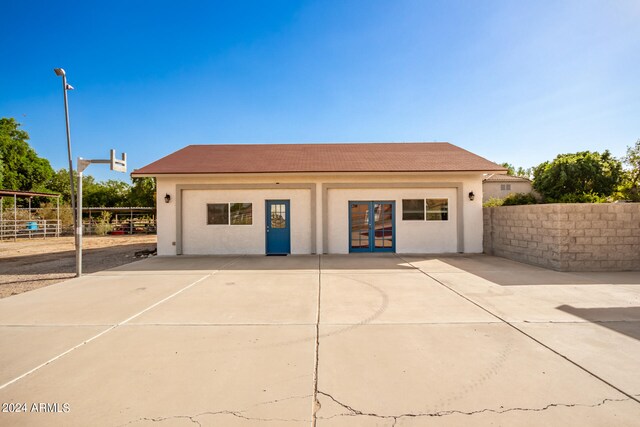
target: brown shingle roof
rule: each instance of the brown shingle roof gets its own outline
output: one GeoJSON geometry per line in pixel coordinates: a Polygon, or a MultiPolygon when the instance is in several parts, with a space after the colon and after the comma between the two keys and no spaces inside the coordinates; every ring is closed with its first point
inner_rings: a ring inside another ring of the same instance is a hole
{"type": "Polygon", "coordinates": [[[483,179],[483,182],[532,182],[528,178],[503,174],[492,174],[483,179]]]}
{"type": "Polygon", "coordinates": [[[192,174],[237,173],[284,173],[307,172],[421,172],[464,171],[503,172],[504,168],[479,156],[451,144],[439,142],[437,143],[367,143],[335,144],[286,144],[252,145],[191,145],[184,148],[133,172],[132,175],[192,174]]]}

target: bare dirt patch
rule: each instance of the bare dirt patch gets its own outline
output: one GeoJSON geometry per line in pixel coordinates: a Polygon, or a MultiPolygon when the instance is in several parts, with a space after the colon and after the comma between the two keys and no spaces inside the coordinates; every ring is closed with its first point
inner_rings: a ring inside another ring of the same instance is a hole
{"type": "MultiPolygon", "coordinates": [[[[75,249],[73,237],[61,237],[57,238],[10,241],[0,241],[0,298],[3,298],[63,281],[75,276],[75,249]]],[[[108,236],[100,237],[92,236],[83,238],[83,273],[92,273],[132,262],[141,259],[135,257],[135,252],[153,250],[156,246],[156,235],[138,235],[124,236],[108,236]]]]}

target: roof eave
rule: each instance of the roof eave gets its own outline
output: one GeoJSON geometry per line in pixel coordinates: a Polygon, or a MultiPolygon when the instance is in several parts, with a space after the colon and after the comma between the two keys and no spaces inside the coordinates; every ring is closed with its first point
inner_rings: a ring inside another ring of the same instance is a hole
{"type": "Polygon", "coordinates": [[[135,178],[142,177],[175,176],[201,176],[210,175],[214,176],[229,175],[293,175],[297,174],[301,175],[330,174],[410,174],[414,173],[427,174],[459,174],[463,173],[484,174],[495,172],[497,170],[475,169],[464,170],[424,170],[420,171],[412,170],[384,171],[375,170],[355,171],[280,171],[236,172],[145,172],[139,172],[133,171],[130,176],[135,178]]]}

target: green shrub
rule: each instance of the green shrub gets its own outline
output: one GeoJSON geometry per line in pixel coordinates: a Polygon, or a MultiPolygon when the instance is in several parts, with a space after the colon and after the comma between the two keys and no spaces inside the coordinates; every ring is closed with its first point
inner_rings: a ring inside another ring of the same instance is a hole
{"type": "Polygon", "coordinates": [[[483,207],[491,207],[502,206],[504,202],[504,200],[499,198],[496,198],[492,197],[485,202],[483,203],[483,207]]]}
{"type": "Polygon", "coordinates": [[[520,205],[537,204],[538,202],[537,198],[531,193],[513,193],[502,199],[493,197],[483,203],[483,207],[487,207],[508,206],[520,205]]]}
{"type": "Polygon", "coordinates": [[[111,217],[111,213],[104,211],[102,211],[100,217],[97,218],[97,222],[95,226],[95,235],[105,235],[109,232],[114,228],[110,222],[111,217]]]}
{"type": "Polygon", "coordinates": [[[584,193],[580,194],[565,194],[560,197],[556,199],[552,198],[546,198],[544,203],[605,203],[610,202],[609,197],[602,196],[592,193],[584,193]]]}
{"type": "Polygon", "coordinates": [[[54,220],[58,219],[58,214],[61,222],[61,227],[68,227],[73,225],[73,211],[70,206],[65,204],[61,204],[58,212],[56,204],[50,202],[48,203],[44,203],[36,210],[36,214],[39,218],[47,220],[54,220]]]}
{"type": "Polygon", "coordinates": [[[514,193],[508,195],[503,201],[503,206],[524,205],[537,204],[538,202],[534,195],[531,193],[514,193]]]}

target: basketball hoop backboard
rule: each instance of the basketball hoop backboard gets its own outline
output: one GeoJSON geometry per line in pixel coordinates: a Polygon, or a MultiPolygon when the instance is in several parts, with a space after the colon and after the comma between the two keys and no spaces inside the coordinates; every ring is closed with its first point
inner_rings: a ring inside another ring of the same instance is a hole
{"type": "Polygon", "coordinates": [[[122,153],[122,159],[117,159],[115,154],[115,150],[113,149],[112,148],[110,157],[111,163],[111,170],[121,172],[126,172],[126,153],[122,153]]]}

